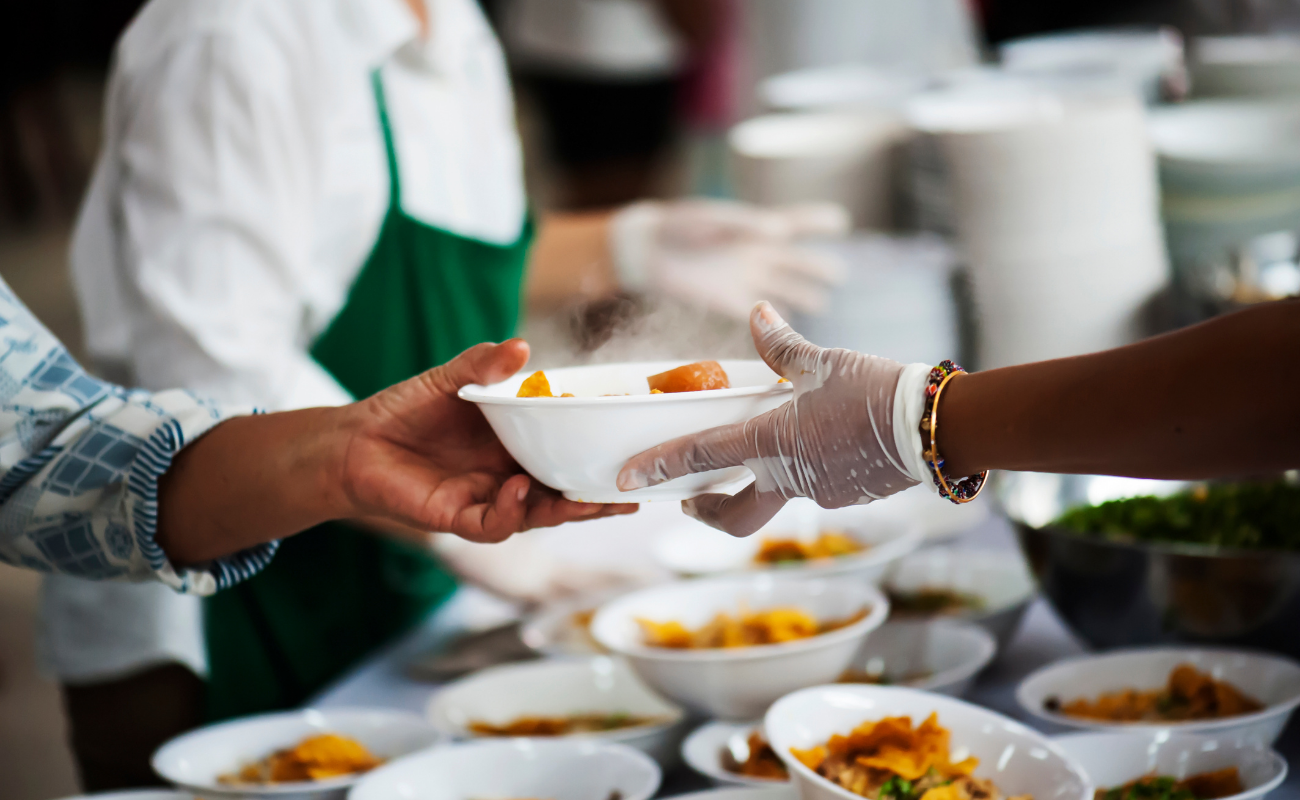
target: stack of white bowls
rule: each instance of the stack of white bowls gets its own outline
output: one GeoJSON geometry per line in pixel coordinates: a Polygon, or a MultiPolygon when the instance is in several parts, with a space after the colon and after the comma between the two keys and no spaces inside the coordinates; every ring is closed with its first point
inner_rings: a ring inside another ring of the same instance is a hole
{"type": "Polygon", "coordinates": [[[1300,94],[1300,37],[1292,34],[1204,37],[1194,41],[1194,57],[1191,68],[1192,90],[1196,97],[1228,97],[1293,95],[1300,94]]]}
{"type": "Polygon", "coordinates": [[[898,111],[863,109],[851,112],[833,111],[766,115],[750,119],[733,128],[728,138],[733,163],[738,198],[756,204],[775,205],[813,201],[832,201],[842,204],[850,213],[856,228],[889,228],[893,222],[893,176],[901,142],[908,132],[898,111]]]}
{"type": "Polygon", "coordinates": [[[1150,28],[1127,28],[1075,31],[1023,38],[1004,43],[998,50],[1003,67],[1011,73],[1044,77],[1108,81],[1136,89],[1147,103],[1155,103],[1167,96],[1185,96],[1188,82],[1182,36],[1171,27],[1150,28]]]}
{"type": "Polygon", "coordinates": [[[1035,83],[993,82],[926,93],[909,104],[909,120],[942,152],[955,208],[958,240],[969,271],[979,327],[979,367],[988,368],[1082,353],[1122,345],[1139,335],[1139,310],[1166,282],[1167,266],[1160,220],[1155,160],[1147,137],[1144,107],[1134,93],[1077,87],[1068,90],[1035,83]]]}

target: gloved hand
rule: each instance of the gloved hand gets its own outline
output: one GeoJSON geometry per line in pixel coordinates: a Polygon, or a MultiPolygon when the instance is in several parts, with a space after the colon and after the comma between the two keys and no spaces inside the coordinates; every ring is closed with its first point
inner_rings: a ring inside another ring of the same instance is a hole
{"type": "Polygon", "coordinates": [[[767,296],[781,298],[790,308],[813,313],[825,307],[831,286],[841,281],[844,269],[838,258],[797,246],[796,239],[813,236],[842,236],[850,230],[848,211],[832,203],[766,208],[733,202],[695,199],[682,201],[637,203],[616,213],[610,223],[610,245],[620,282],[624,289],[662,293],[743,320],[756,301],[767,296]]]}
{"type": "Polygon", "coordinates": [[[631,458],[619,473],[618,487],[625,491],[659,484],[683,475],[740,465],[750,468],[756,481],[734,496],[705,495],[683,502],[684,510],[701,521],[741,537],[760,529],[791,497],[809,497],[825,508],[864,504],[929,480],[918,429],[924,408],[924,391],[930,367],[923,364],[905,365],[887,359],[842,349],[826,349],[812,345],[791,329],[768,303],[760,303],[750,315],[751,330],[758,352],[772,369],[793,384],[795,398],[781,407],[747,421],[675,439],[631,458]]]}
{"type": "Polygon", "coordinates": [[[516,536],[496,544],[478,544],[453,535],[435,534],[433,540],[434,551],[458,577],[505,599],[530,603],[542,603],[574,596],[592,594],[648,584],[658,576],[652,571],[639,571],[634,564],[622,569],[611,567],[597,568],[569,563],[557,557],[534,537],[516,536]]]}

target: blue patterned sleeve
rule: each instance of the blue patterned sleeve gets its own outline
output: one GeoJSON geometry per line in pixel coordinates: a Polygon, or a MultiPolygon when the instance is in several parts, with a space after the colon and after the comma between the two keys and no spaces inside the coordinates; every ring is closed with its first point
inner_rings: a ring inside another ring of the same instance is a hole
{"type": "Polygon", "coordinates": [[[177,452],[221,421],[253,410],[224,408],[182,390],[152,393],[124,389],[89,376],[0,280],[0,560],[26,568],[96,580],[159,580],[184,593],[211,594],[254,574],[270,561],[277,544],[262,545],[202,566],[180,570],[170,563],[155,541],[159,482],[177,452]]]}

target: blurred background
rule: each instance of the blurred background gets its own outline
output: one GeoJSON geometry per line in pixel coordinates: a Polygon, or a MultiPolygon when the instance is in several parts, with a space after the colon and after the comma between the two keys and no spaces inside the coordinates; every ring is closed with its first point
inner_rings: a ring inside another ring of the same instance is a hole
{"type": "MultiPolygon", "coordinates": [[[[814,342],[930,364],[955,355],[970,367],[987,368],[1111,347],[1245,305],[1300,293],[1300,2],[1289,0],[521,0],[482,0],[511,60],[531,201],[536,210],[605,208],[642,198],[700,195],[769,204],[832,199],[850,210],[855,232],[846,240],[820,243],[848,265],[848,277],[827,308],[793,321],[814,342]]],[[[67,269],[68,237],[100,139],[102,94],[114,41],[142,4],[138,0],[48,0],[5,4],[0,21],[0,274],[77,355],[84,344],[67,269]]],[[[35,670],[31,628],[38,577],[0,566],[0,768],[19,800],[73,794],[75,783],[57,690],[35,670]]],[[[706,340],[715,358],[750,352],[743,326],[656,298],[621,296],[529,317],[525,331],[543,365],[624,358],[634,342],[654,342],[655,356],[696,355],[706,340]]]]}

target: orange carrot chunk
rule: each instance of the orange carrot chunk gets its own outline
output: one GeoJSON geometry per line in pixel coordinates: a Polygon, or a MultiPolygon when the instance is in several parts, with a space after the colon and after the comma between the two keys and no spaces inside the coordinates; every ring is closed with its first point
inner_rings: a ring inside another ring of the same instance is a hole
{"type": "Polygon", "coordinates": [[[729,377],[717,361],[705,361],[685,365],[647,378],[651,392],[672,393],[689,392],[730,388],[729,377]]]}

